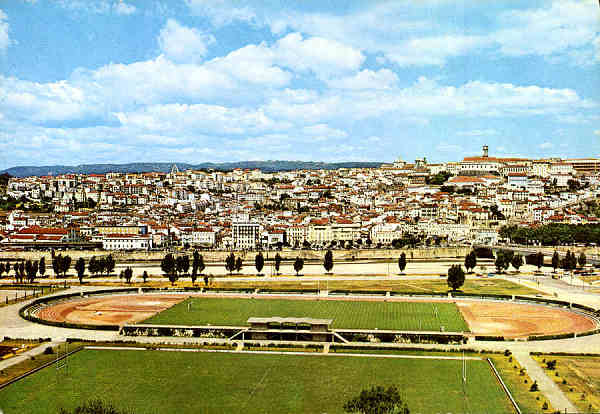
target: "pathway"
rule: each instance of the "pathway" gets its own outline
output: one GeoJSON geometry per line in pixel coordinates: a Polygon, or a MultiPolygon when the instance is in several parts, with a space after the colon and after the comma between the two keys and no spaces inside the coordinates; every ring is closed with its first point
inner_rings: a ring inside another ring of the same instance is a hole
{"type": "Polygon", "coordinates": [[[13,357],[0,361],[0,370],[3,370],[11,366],[15,365],[28,359],[35,356],[39,355],[43,353],[48,346],[54,348],[61,343],[57,341],[52,342],[47,342],[43,343],[36,347],[28,350],[13,357]]]}
{"type": "Polygon", "coordinates": [[[552,379],[548,377],[540,365],[532,359],[529,353],[525,351],[515,351],[513,354],[521,366],[526,369],[527,372],[531,379],[537,382],[539,389],[546,397],[554,409],[566,413],[576,413],[578,411],[568,399],[552,379]]]}

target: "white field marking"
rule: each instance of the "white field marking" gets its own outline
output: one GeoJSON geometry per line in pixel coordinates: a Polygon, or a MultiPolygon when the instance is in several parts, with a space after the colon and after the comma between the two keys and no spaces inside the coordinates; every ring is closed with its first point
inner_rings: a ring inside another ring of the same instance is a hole
{"type": "MultiPolygon", "coordinates": [[[[292,351],[288,352],[282,351],[245,351],[210,349],[186,348],[155,348],[155,349],[139,347],[124,347],[112,346],[108,347],[98,346],[85,346],[84,349],[103,350],[129,350],[142,351],[149,350],[154,351],[177,352],[215,353],[255,354],[274,355],[287,355],[310,356],[327,356],[334,357],[338,356],[355,357],[363,357],[409,359],[455,360],[463,360],[463,356],[443,356],[421,355],[385,354],[366,354],[344,353],[331,353],[325,354],[317,352],[306,352],[292,351]]],[[[465,360],[485,360],[480,357],[464,357],[465,360]]]]}
{"type": "Polygon", "coordinates": [[[245,407],[252,398],[254,394],[258,388],[263,382],[267,376],[267,375],[272,369],[272,367],[269,367],[265,372],[258,383],[255,385],[247,399],[242,407],[242,408],[246,408],[245,407]]]}

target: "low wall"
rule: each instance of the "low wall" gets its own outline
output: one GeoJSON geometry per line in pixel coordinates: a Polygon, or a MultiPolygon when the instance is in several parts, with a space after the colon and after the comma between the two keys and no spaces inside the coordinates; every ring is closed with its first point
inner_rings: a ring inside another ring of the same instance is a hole
{"type": "MultiPolygon", "coordinates": [[[[408,260],[415,259],[444,259],[462,258],[471,251],[470,247],[434,247],[432,248],[406,249],[358,249],[332,250],[334,260],[356,260],[397,259],[401,253],[405,253],[408,260]]],[[[161,251],[146,252],[142,251],[137,252],[107,251],[100,250],[92,251],[68,250],[56,252],[64,255],[68,255],[75,260],[80,257],[87,259],[111,254],[117,263],[134,262],[161,261],[167,252],[161,251]]],[[[285,260],[293,260],[298,256],[308,260],[322,260],[326,251],[316,250],[298,250],[284,249],[280,251],[263,251],[265,259],[272,260],[277,253],[285,260]]],[[[18,259],[31,260],[38,260],[44,256],[47,267],[51,267],[51,253],[35,251],[30,252],[18,251],[0,251],[0,260],[14,260],[18,259]]],[[[213,262],[222,263],[230,252],[210,250],[211,251],[198,251],[203,255],[204,261],[209,263],[213,262]]],[[[241,256],[243,260],[253,260],[257,252],[234,251],[235,256],[241,256]]],[[[182,251],[175,250],[174,255],[187,253],[191,257],[193,249],[182,251]]]]}

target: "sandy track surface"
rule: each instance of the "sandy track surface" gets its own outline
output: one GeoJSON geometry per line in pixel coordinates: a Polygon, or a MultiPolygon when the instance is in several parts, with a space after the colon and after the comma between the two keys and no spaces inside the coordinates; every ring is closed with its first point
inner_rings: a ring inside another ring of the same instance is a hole
{"type": "MultiPolygon", "coordinates": [[[[586,316],[563,309],[531,304],[522,304],[499,302],[466,300],[460,301],[446,299],[388,298],[377,298],[319,297],[318,300],[420,301],[451,301],[457,304],[472,333],[479,335],[493,335],[517,338],[534,335],[582,332],[595,329],[596,323],[586,316]]],[[[157,294],[147,294],[143,295],[119,295],[91,298],[84,298],[58,304],[41,309],[36,316],[46,320],[95,325],[136,323],[144,320],[182,301],[192,295],[186,294],[173,295],[157,294]]],[[[284,296],[288,299],[317,300],[314,296],[284,296]]],[[[266,296],[256,300],[280,299],[283,297],[278,295],[273,297],[266,296]]],[[[248,298],[248,295],[234,295],[219,295],[219,296],[248,298]]]]}

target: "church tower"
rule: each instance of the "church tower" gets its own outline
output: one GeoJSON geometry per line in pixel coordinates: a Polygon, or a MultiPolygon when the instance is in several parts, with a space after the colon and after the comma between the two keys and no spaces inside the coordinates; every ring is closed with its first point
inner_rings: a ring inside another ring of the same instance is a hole
{"type": "Polygon", "coordinates": [[[488,145],[484,145],[483,148],[483,156],[484,158],[488,158],[488,145]]]}

